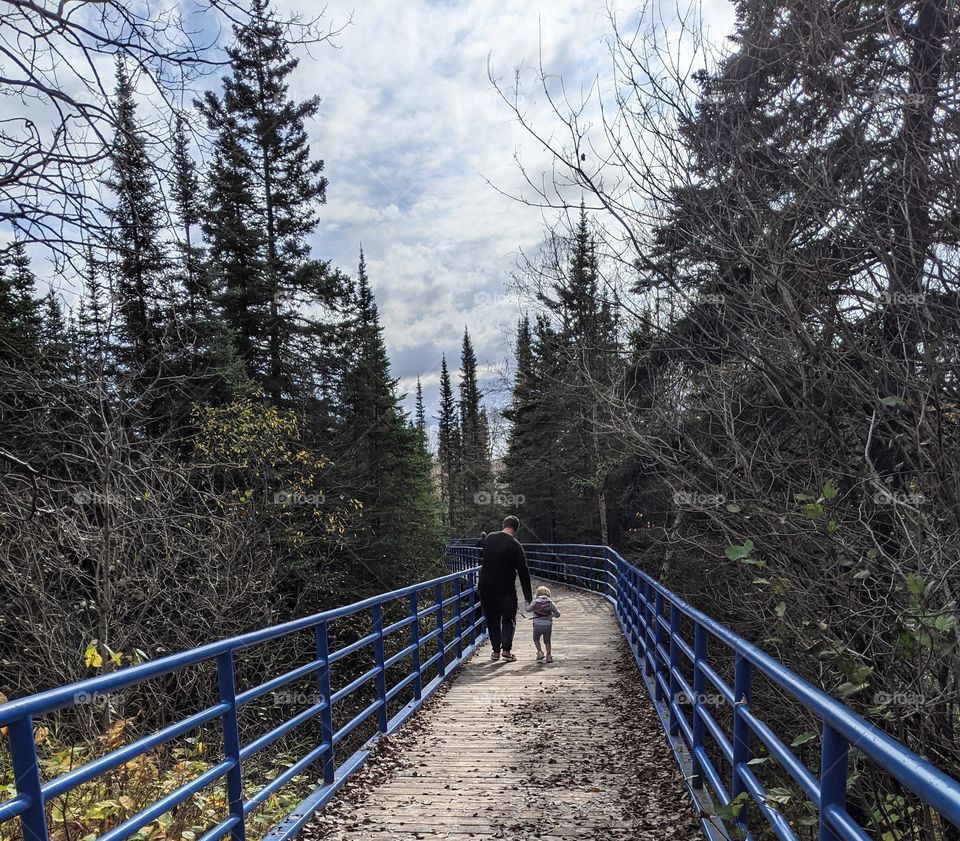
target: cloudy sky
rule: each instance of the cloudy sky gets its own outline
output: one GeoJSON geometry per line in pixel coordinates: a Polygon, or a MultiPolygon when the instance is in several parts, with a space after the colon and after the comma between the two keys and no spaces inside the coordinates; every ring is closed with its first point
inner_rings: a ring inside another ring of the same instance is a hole
{"type": "MultiPolygon", "coordinates": [[[[519,71],[519,104],[544,137],[559,130],[537,78],[542,67],[551,90],[577,102],[585,91],[614,91],[610,14],[615,14],[622,31],[632,31],[641,20],[671,29],[678,17],[677,0],[649,0],[648,6],[611,0],[354,0],[329,0],[325,13],[327,25],[342,30],[333,43],[303,51],[291,85],[294,97],[321,96],[320,113],[308,126],[314,154],[325,161],[329,185],[319,227],[312,242],[314,256],[354,273],[361,242],[380,309],[393,368],[411,410],[417,376],[422,378],[430,416],[435,415],[441,357],[446,352],[452,371],[458,371],[461,338],[466,325],[473,338],[490,404],[502,404],[512,333],[527,302],[518,298],[510,281],[521,251],[534,252],[544,235],[544,214],[508,196],[527,193],[517,159],[535,180],[549,168],[549,159],[541,144],[523,130],[490,81],[490,73],[510,93],[519,71]]],[[[717,44],[731,30],[733,18],[728,0],[698,0],[709,40],[717,44]]],[[[217,52],[231,36],[208,12],[189,21],[217,52]]],[[[282,16],[315,14],[320,7],[316,0],[271,0],[282,16]]],[[[73,304],[77,290],[70,278],[45,270],[35,261],[42,278],[73,304]]],[[[163,119],[163,112],[142,89],[141,120],[163,119]]],[[[107,86],[113,74],[112,56],[103,54],[98,69],[107,86]]],[[[83,65],[76,80],[71,75],[62,84],[82,86],[83,65]]],[[[188,10],[196,7],[188,0],[169,0],[188,10]]],[[[219,87],[216,73],[200,84],[219,87]]],[[[575,205],[581,196],[566,194],[575,205]]]]}
{"type": "MultiPolygon", "coordinates": [[[[471,0],[467,2],[368,0],[360,5],[348,0],[330,0],[326,15],[333,26],[353,19],[337,40],[337,49],[322,47],[303,57],[293,88],[298,95],[318,93],[324,102],[310,133],[316,154],[324,159],[329,180],[328,199],[314,243],[315,254],[352,271],[361,241],[381,311],[394,374],[411,394],[420,375],[433,413],[442,352],[457,366],[463,326],[468,326],[491,389],[508,356],[508,341],[523,304],[508,288],[519,250],[535,248],[543,233],[541,212],[501,195],[489,182],[510,194],[522,190],[515,154],[535,173],[545,162],[542,148],[517,125],[489,82],[488,64],[496,77],[511,85],[515,68],[521,66],[526,107],[535,115],[542,113],[543,96],[537,97],[536,72],[539,63],[574,93],[596,82],[609,90],[612,70],[608,43],[610,28],[607,5],[596,0],[471,0]]],[[[702,10],[714,41],[723,37],[733,22],[728,2],[715,0],[702,10]]],[[[633,5],[615,9],[619,20],[638,13],[633,5]]],[[[295,9],[302,0],[274,0],[283,9],[295,9]]]]}

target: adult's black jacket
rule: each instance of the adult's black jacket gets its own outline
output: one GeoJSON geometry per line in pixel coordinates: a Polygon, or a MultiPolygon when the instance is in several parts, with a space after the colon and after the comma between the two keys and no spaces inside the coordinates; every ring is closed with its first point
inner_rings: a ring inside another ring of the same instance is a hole
{"type": "Polygon", "coordinates": [[[514,590],[517,575],[519,575],[521,588],[527,602],[532,601],[532,594],[530,576],[522,546],[515,538],[505,532],[500,531],[488,534],[483,545],[483,557],[480,574],[479,587],[481,593],[494,594],[508,593],[514,590]]]}

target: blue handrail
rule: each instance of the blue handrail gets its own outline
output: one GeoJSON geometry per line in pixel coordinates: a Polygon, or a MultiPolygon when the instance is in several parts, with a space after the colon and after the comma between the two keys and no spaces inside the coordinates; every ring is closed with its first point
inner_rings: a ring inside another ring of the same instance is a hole
{"type": "MultiPolygon", "coordinates": [[[[948,822],[960,827],[960,783],[771,657],[691,605],[608,547],[566,544],[524,544],[531,574],[599,593],[610,602],[646,682],[694,800],[702,812],[701,825],[708,838],[750,838],[746,807],[741,807],[733,820],[717,820],[715,803],[727,807],[746,797],[780,841],[796,841],[798,836],[768,795],[750,764],[752,737],[763,744],[771,758],[787,773],[811,801],[818,813],[818,841],[869,841],[867,832],[846,809],[847,768],[850,750],[855,748],[948,822]],[[814,776],[796,754],[762,721],[750,702],[750,684],[754,672],[762,674],[820,720],[822,726],[819,776],[814,776]],[[710,685],[732,710],[732,733],[722,730],[704,700],[710,685]],[[710,643],[723,645],[734,662],[733,687],[711,666],[710,643]],[[708,753],[708,736],[728,765],[729,788],[708,753]],[[681,616],[693,625],[693,639],[685,639],[681,632],[681,616]],[[689,685],[680,664],[685,660],[692,669],[693,685],[689,685]]],[[[456,569],[475,568],[482,556],[475,539],[460,539],[447,547],[448,562],[456,569]]]]}
{"type": "Polygon", "coordinates": [[[264,837],[270,841],[284,841],[292,837],[366,759],[377,736],[395,731],[476,649],[487,633],[475,610],[477,570],[465,566],[457,572],[379,595],[350,605],[220,641],[15,700],[0,705],[0,727],[7,728],[17,795],[0,803],[0,825],[19,817],[24,841],[47,841],[47,807],[51,800],[122,765],[156,747],[218,719],[223,732],[223,759],[200,775],[103,833],[99,841],[121,841],[211,784],[225,778],[227,814],[198,841],[215,841],[229,834],[233,841],[245,841],[247,816],[281,787],[316,763],[322,763],[323,782],[264,837]],[[34,736],[34,719],[208,661],[216,662],[219,702],[52,779],[42,781],[34,736]],[[238,693],[233,658],[240,650],[310,629],[313,633],[312,659],[308,663],[238,693]],[[236,710],[267,693],[309,675],[316,675],[318,701],[246,745],[241,745],[236,710]],[[245,801],[242,768],[252,756],[305,722],[319,718],[320,743],[245,801]],[[329,651],[329,626],[334,620],[369,613],[371,633],[335,651],[329,651]],[[330,665],[361,649],[372,652],[372,667],[347,685],[332,692],[330,665]],[[372,681],[376,699],[337,731],[333,729],[333,706],[372,681]],[[337,765],[336,746],[375,713],[378,734],[337,765]],[[384,638],[408,628],[409,644],[387,658],[384,638]],[[384,607],[402,607],[405,617],[384,627],[384,607]],[[409,658],[409,670],[388,687],[388,671],[409,658]],[[390,717],[389,704],[407,691],[412,698],[390,717]],[[433,603],[420,609],[420,594],[425,594],[433,603]],[[435,627],[422,632],[424,622],[435,627]]]}

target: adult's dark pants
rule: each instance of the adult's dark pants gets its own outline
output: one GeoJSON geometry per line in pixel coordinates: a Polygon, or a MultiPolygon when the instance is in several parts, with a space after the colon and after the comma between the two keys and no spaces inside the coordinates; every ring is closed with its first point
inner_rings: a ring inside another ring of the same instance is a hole
{"type": "Polygon", "coordinates": [[[481,606],[487,623],[491,644],[494,651],[511,650],[516,627],[516,619],[518,607],[518,601],[515,588],[508,591],[480,591],[481,606]]]}

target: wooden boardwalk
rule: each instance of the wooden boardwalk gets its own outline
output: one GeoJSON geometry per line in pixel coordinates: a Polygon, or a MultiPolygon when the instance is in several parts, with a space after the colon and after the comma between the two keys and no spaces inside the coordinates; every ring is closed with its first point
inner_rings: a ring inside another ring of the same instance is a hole
{"type": "Polygon", "coordinates": [[[489,645],[484,645],[443,692],[395,735],[383,740],[375,755],[303,832],[303,839],[469,838],[660,839],[695,841],[702,837],[660,725],[608,603],[592,595],[554,585],[553,594],[563,616],[554,623],[554,663],[536,663],[529,622],[519,617],[514,650],[517,663],[491,662],[489,645]]]}

